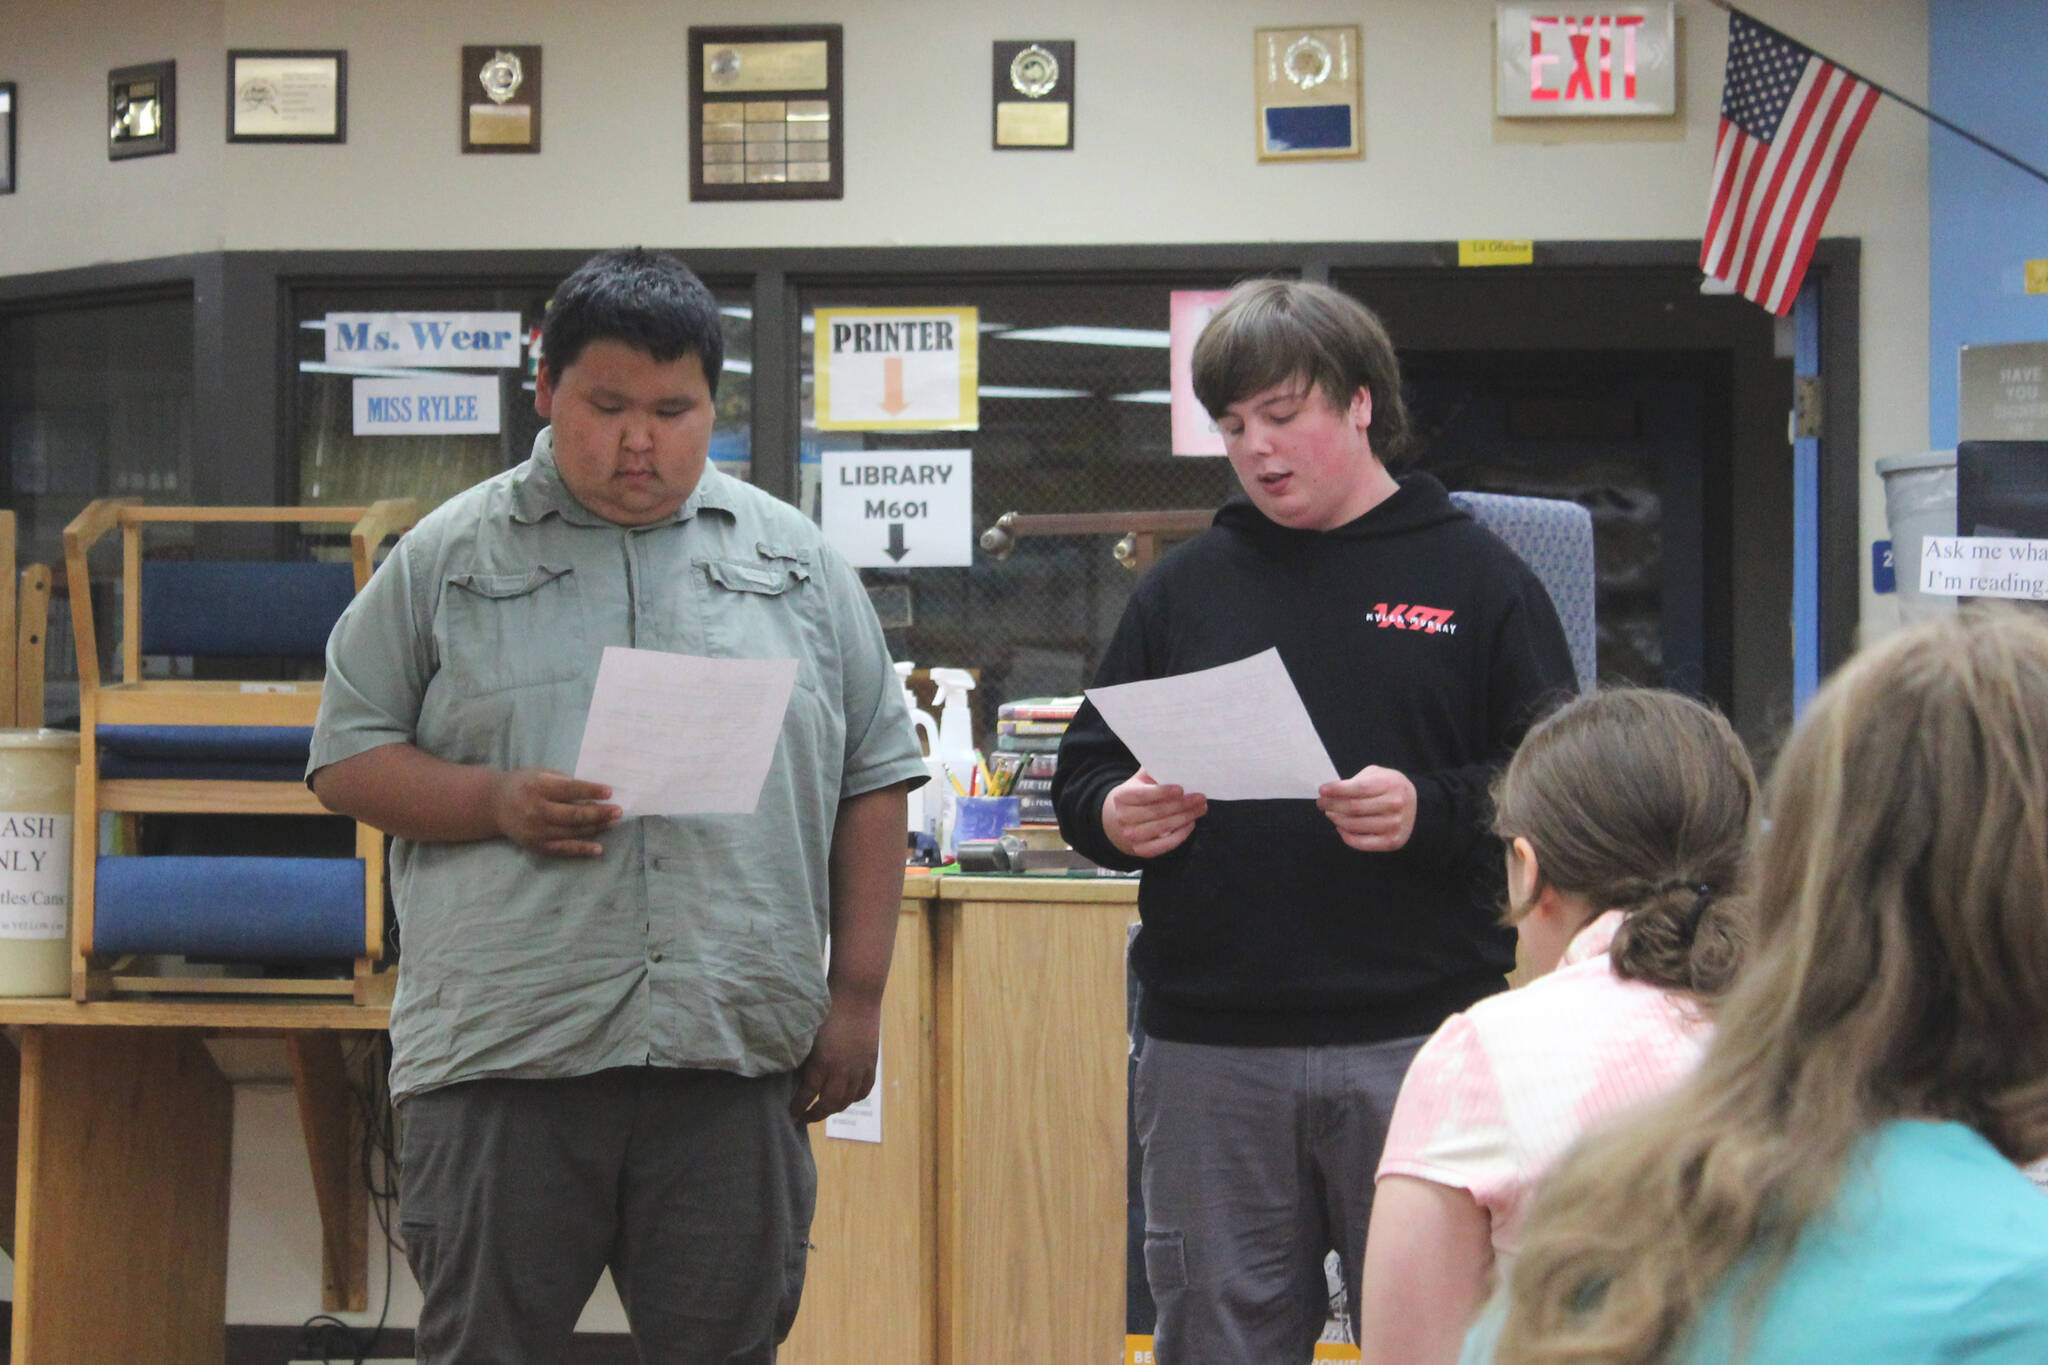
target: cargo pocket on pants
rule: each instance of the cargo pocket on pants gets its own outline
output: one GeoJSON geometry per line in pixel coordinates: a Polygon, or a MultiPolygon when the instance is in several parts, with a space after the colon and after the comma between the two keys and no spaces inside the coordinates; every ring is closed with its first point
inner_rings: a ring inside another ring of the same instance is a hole
{"type": "Polygon", "coordinates": [[[1160,1231],[1147,1228],[1145,1233],[1144,1256],[1148,1283],[1156,1297],[1163,1291],[1184,1289],[1188,1280],[1184,1235],[1178,1231],[1160,1231]]]}
{"type": "Polygon", "coordinates": [[[438,1227],[430,1222],[407,1220],[401,1218],[399,1230],[407,1261],[418,1284],[424,1293],[430,1295],[435,1273],[439,1265],[439,1246],[438,1227]]]}

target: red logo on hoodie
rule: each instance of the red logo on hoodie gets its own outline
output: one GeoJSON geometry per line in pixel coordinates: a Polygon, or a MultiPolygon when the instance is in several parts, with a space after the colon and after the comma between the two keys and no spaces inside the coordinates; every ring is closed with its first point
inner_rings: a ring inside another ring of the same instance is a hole
{"type": "Polygon", "coordinates": [[[1454,610],[1411,604],[1400,604],[1390,607],[1385,603],[1377,603],[1368,617],[1382,628],[1398,628],[1446,634],[1455,633],[1456,627],[1453,623],[1454,610]]]}

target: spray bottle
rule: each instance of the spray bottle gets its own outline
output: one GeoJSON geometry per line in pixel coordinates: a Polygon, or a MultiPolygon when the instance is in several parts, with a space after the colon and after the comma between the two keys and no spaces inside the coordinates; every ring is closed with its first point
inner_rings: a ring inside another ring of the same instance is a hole
{"type": "Polygon", "coordinates": [[[976,685],[972,674],[959,668],[932,668],[929,673],[939,697],[938,743],[933,751],[939,762],[934,785],[944,782],[940,796],[944,804],[940,838],[941,854],[950,859],[953,855],[954,800],[971,786],[978,764],[968,692],[976,685]]]}
{"type": "Polygon", "coordinates": [[[907,683],[916,664],[899,660],[893,665],[902,687],[902,696],[925,755],[930,778],[926,785],[911,792],[908,799],[908,829],[910,833],[927,835],[936,843],[939,831],[939,814],[945,808],[940,793],[947,789],[945,773],[939,763],[938,724],[930,714],[917,706],[917,699],[907,683]]]}

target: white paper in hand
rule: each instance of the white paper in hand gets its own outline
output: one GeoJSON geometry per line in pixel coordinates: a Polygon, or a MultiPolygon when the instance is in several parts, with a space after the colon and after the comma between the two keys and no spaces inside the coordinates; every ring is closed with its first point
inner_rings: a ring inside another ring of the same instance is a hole
{"type": "Polygon", "coordinates": [[[609,646],[603,652],[574,777],[608,785],[625,816],[753,813],[774,754],[798,667],[795,659],[723,659],[609,646]]]}
{"type": "Polygon", "coordinates": [[[1339,778],[1276,648],[1246,659],[1189,674],[1088,689],[1086,694],[1106,722],[1155,780],[1218,800],[1316,798],[1321,785],[1339,778]]]}

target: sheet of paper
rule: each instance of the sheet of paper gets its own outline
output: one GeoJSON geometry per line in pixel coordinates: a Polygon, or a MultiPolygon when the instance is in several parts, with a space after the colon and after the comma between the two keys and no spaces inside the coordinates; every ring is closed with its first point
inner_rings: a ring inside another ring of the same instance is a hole
{"type": "Polygon", "coordinates": [[[750,813],[756,808],[774,754],[797,671],[797,660],[708,658],[612,646],[604,649],[574,775],[580,779],[607,784],[626,816],[750,813]]]}
{"type": "Polygon", "coordinates": [[[1339,778],[1276,648],[1246,659],[1201,671],[1164,678],[1088,689],[1088,699],[1153,778],[1217,800],[1316,798],[1320,785],[1339,778]]]}
{"type": "Polygon", "coordinates": [[[839,1113],[829,1116],[824,1120],[825,1134],[828,1138],[875,1143],[882,1142],[882,1115],[883,1075],[881,1054],[878,1049],[874,1082],[869,1094],[839,1113]]]}

